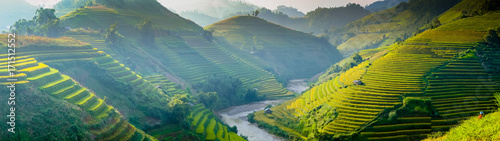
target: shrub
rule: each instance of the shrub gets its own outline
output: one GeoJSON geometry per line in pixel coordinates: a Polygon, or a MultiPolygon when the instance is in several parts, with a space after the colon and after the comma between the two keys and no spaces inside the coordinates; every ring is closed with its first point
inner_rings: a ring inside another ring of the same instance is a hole
{"type": "Polygon", "coordinates": [[[389,118],[387,118],[391,121],[396,120],[397,119],[397,115],[396,111],[391,111],[389,114],[389,118]]]}
{"type": "Polygon", "coordinates": [[[500,92],[496,92],[494,95],[495,99],[496,97],[497,102],[498,103],[496,103],[499,108],[500,106],[500,92]]]}
{"type": "Polygon", "coordinates": [[[254,118],[255,116],[255,114],[253,113],[251,113],[247,115],[248,121],[251,123],[255,123],[256,122],[254,118]]]}
{"type": "Polygon", "coordinates": [[[429,98],[408,97],[407,97],[403,99],[403,107],[400,108],[401,112],[403,113],[412,112],[416,112],[428,115],[433,114],[432,110],[433,111],[431,103],[431,99],[429,98]]]}
{"type": "Polygon", "coordinates": [[[493,29],[489,29],[487,35],[485,35],[484,39],[486,43],[493,45],[495,45],[500,44],[500,39],[498,35],[497,31],[496,31],[493,29]]]}

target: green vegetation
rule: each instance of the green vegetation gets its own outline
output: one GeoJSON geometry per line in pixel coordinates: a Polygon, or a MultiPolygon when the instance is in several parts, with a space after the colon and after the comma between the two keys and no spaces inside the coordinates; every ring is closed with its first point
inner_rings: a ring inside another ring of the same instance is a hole
{"type": "Polygon", "coordinates": [[[138,29],[142,37],[142,42],[146,45],[150,46],[154,46],[155,41],[155,37],[154,33],[153,24],[150,19],[146,19],[137,25],[137,29],[138,29]]]}
{"type": "Polygon", "coordinates": [[[209,77],[205,80],[195,84],[193,84],[193,88],[199,91],[199,95],[198,97],[200,102],[205,104],[208,108],[217,110],[226,108],[235,105],[239,105],[239,104],[252,102],[263,99],[258,96],[258,95],[256,90],[251,90],[249,89],[245,90],[242,86],[242,82],[238,79],[227,76],[214,75],[209,77]]]}
{"type": "Polygon", "coordinates": [[[34,35],[52,37],[56,37],[60,36],[64,29],[60,24],[60,20],[54,15],[55,11],[55,9],[47,9],[41,8],[36,10],[36,13],[32,20],[21,19],[14,24],[13,27],[15,28],[11,28],[12,32],[18,33],[20,35],[34,35]]]}
{"type": "Polygon", "coordinates": [[[479,119],[475,116],[469,118],[461,123],[457,126],[450,129],[450,131],[445,133],[439,132],[435,134],[431,137],[424,140],[425,141],[444,141],[467,140],[496,140],[500,139],[500,131],[497,127],[499,126],[498,122],[500,115],[499,111],[490,114],[486,114],[483,118],[479,119]]]}
{"type": "Polygon", "coordinates": [[[409,1],[409,3],[403,2],[395,7],[369,15],[356,21],[347,24],[344,29],[329,32],[326,34],[330,37],[330,42],[335,45],[338,45],[337,48],[345,57],[364,49],[376,48],[390,45],[399,40],[403,40],[407,39],[413,35],[419,34],[420,32],[429,28],[424,26],[432,22],[431,21],[450,8],[459,2],[458,0],[422,0],[418,1],[409,1]]]}
{"type": "Polygon", "coordinates": [[[107,32],[106,36],[106,40],[105,41],[107,45],[111,48],[114,48],[118,46],[119,34],[118,36],[117,28],[118,22],[113,23],[115,24],[110,25],[110,28],[106,30],[107,32]]]}
{"type": "Polygon", "coordinates": [[[472,17],[486,14],[491,13],[493,13],[498,10],[498,5],[500,5],[499,1],[483,0],[462,0],[461,2],[452,7],[448,10],[439,16],[439,20],[443,23],[447,23],[458,20],[464,18],[472,17]]]}
{"type": "Polygon", "coordinates": [[[277,78],[267,70],[262,68],[263,61],[258,63],[250,62],[239,57],[220,46],[211,42],[207,36],[201,37],[205,32],[201,27],[192,27],[191,24],[181,23],[177,23],[169,20],[181,20],[177,15],[168,13],[163,15],[152,14],[147,17],[142,17],[138,20],[136,15],[142,15],[153,9],[163,10],[157,6],[157,3],[151,3],[147,2],[132,5],[127,4],[122,7],[103,6],[82,8],[77,10],[71,14],[62,17],[66,25],[71,27],[88,26],[80,23],[96,20],[95,23],[89,24],[91,29],[107,29],[109,25],[117,21],[120,23],[117,29],[123,37],[118,44],[119,48],[110,48],[103,45],[104,35],[91,37],[84,35],[72,35],[70,36],[90,43],[95,47],[103,51],[123,63],[126,67],[145,75],[151,75],[167,73],[181,83],[189,88],[189,84],[193,84],[201,81],[206,77],[216,74],[226,75],[242,80],[244,89],[252,89],[257,88],[260,94],[265,95],[271,99],[291,96],[293,92],[289,92],[279,83],[277,78]],[[155,34],[154,45],[155,49],[145,49],[142,35],[137,37],[137,24],[144,20],[144,18],[149,18],[154,25],[155,34]],[[135,7],[144,4],[156,5],[146,10],[135,7]],[[138,9],[144,11],[123,11],[124,8],[138,9]],[[118,20],[111,21],[106,17],[117,17],[118,20]],[[153,23],[170,23],[168,24],[155,24],[153,23]],[[101,15],[95,17],[89,15],[101,15]]]}
{"type": "Polygon", "coordinates": [[[237,141],[242,140],[246,140],[236,134],[237,130],[235,126],[233,127],[232,128],[220,121],[220,119],[216,118],[214,114],[211,110],[206,108],[203,104],[198,104],[194,106],[193,105],[193,110],[190,114],[187,119],[190,121],[192,127],[196,129],[196,133],[203,135],[204,140],[223,140],[221,141],[230,140],[235,140],[237,141]]]}
{"type": "MultiPolygon", "coordinates": [[[[59,101],[63,100],[74,107],[82,110],[83,113],[81,119],[75,118],[71,118],[74,120],[79,120],[79,122],[70,124],[71,126],[69,131],[73,132],[73,134],[67,134],[63,135],[59,134],[54,134],[57,136],[46,136],[45,139],[66,138],[65,135],[70,135],[72,139],[76,136],[80,138],[88,138],[91,136],[85,135],[90,133],[95,137],[107,140],[128,140],[134,134],[137,129],[126,121],[124,121],[120,114],[111,106],[107,105],[104,100],[101,99],[79,84],[75,82],[68,76],[60,74],[58,70],[53,69],[42,63],[37,63],[36,59],[30,58],[34,61],[26,62],[34,65],[26,65],[18,66],[19,72],[28,74],[26,80],[30,81],[27,85],[31,85],[39,90],[38,93],[52,96],[59,101]],[[75,124],[86,124],[86,126],[81,125],[76,127],[75,124]],[[78,131],[83,130],[83,134],[78,131]],[[114,121],[107,121],[112,119],[114,121]]],[[[12,137],[9,139],[22,139],[22,135],[17,137],[12,137]]],[[[21,131],[22,134],[29,131],[21,131]]],[[[59,122],[62,119],[58,119],[59,122]]]]}
{"type": "Polygon", "coordinates": [[[206,30],[212,30],[215,37],[222,41],[220,44],[233,54],[238,55],[242,58],[250,62],[259,62],[257,64],[268,71],[272,72],[285,80],[292,78],[301,78],[313,76],[330,65],[325,64],[332,64],[341,58],[338,52],[325,40],[303,33],[270,23],[262,19],[251,16],[236,16],[205,27],[206,30]],[[246,24],[251,22],[253,24],[246,24]],[[276,67],[271,68],[272,65],[276,67]],[[299,58],[296,56],[302,56],[299,58]]]}
{"type": "Polygon", "coordinates": [[[466,117],[477,114],[480,110],[490,114],[496,107],[493,94],[497,89],[498,74],[493,71],[488,71],[481,65],[496,64],[498,61],[486,61],[483,56],[497,57],[496,46],[483,44],[483,38],[489,28],[498,26],[498,20],[493,20],[499,13],[492,13],[458,20],[421,33],[402,42],[395,44],[379,54],[372,61],[373,57],[342,73],[318,84],[306,91],[299,97],[275,107],[274,109],[285,108],[294,113],[290,118],[288,114],[279,113],[270,115],[256,113],[254,118],[257,123],[262,122],[280,127],[280,129],[293,133],[297,136],[305,136],[309,139],[318,138],[325,140],[408,140],[421,139],[434,132],[445,131],[466,117]],[[316,119],[317,115],[327,114],[328,110],[318,113],[324,109],[326,104],[336,108],[337,117],[323,125],[325,119],[321,120],[316,119]],[[363,85],[352,85],[353,80],[361,80],[363,85]],[[305,124],[298,124],[297,117],[305,124]],[[319,127],[318,133],[312,130],[319,127]],[[485,63],[481,63],[481,57],[485,63]],[[479,20],[481,24],[477,26],[479,20]]]}

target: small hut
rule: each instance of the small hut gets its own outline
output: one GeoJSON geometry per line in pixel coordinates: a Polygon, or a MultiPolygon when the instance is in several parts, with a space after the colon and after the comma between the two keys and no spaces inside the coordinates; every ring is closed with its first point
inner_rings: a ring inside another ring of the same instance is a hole
{"type": "Polygon", "coordinates": [[[266,114],[272,114],[273,111],[269,108],[267,108],[264,110],[266,114]]]}
{"type": "Polygon", "coordinates": [[[355,85],[362,85],[363,83],[359,80],[354,80],[353,83],[355,85]]]}

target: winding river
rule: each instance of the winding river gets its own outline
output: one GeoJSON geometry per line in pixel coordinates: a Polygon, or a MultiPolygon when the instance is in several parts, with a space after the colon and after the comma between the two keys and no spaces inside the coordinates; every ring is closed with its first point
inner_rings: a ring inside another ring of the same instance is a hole
{"type": "MultiPolygon", "coordinates": [[[[250,113],[257,111],[262,110],[268,105],[272,105],[274,106],[286,101],[286,99],[280,99],[278,100],[273,100],[261,101],[239,106],[235,106],[225,109],[216,112],[222,117],[222,119],[225,123],[231,126],[236,126],[238,130],[238,135],[242,135],[247,136],[249,141],[283,141],[286,140],[282,138],[269,133],[265,130],[257,127],[257,124],[253,124],[249,123],[246,116],[250,113]]],[[[301,92],[308,88],[307,83],[304,81],[307,79],[295,79],[289,81],[287,87],[288,90],[300,93],[301,92]]]]}

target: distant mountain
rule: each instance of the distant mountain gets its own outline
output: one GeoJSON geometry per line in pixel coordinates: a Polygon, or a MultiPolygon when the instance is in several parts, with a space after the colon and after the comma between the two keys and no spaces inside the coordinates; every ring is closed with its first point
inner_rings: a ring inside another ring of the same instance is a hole
{"type": "Polygon", "coordinates": [[[280,6],[278,6],[277,9],[273,10],[273,12],[280,12],[289,16],[290,17],[302,17],[306,15],[302,12],[298,11],[298,9],[293,7],[289,7],[282,5],[280,6]]]}
{"type": "Polygon", "coordinates": [[[242,54],[248,58],[253,58],[264,61],[270,64],[272,70],[283,78],[306,78],[311,77],[325,69],[330,65],[338,61],[342,58],[337,50],[324,39],[313,36],[309,34],[289,29],[279,25],[274,24],[260,18],[253,16],[236,16],[205,27],[205,30],[212,31],[215,38],[222,40],[224,45],[231,48],[227,49],[237,54],[242,54]]]}
{"type": "Polygon", "coordinates": [[[199,25],[203,27],[217,22],[221,20],[221,19],[204,14],[197,11],[183,11],[185,12],[180,12],[179,15],[184,18],[191,20],[199,25]]]}
{"type": "Polygon", "coordinates": [[[372,12],[377,12],[385,10],[393,7],[398,5],[402,2],[409,2],[409,0],[383,0],[381,1],[377,1],[365,7],[365,9],[366,9],[372,12]]]}
{"type": "Polygon", "coordinates": [[[56,10],[56,16],[60,17],[61,16],[65,15],[71,12],[76,9],[81,8],[79,7],[85,6],[91,2],[90,0],[61,0],[61,1],[57,3],[54,7],[56,10]]]}
{"type": "Polygon", "coordinates": [[[161,4],[168,8],[170,8],[180,13],[190,11],[196,11],[215,18],[222,18],[227,15],[233,13],[247,11],[252,11],[258,8],[257,6],[242,1],[226,0],[213,0],[209,1],[201,0],[184,0],[181,2],[175,2],[172,0],[158,0],[161,4]]]}
{"type": "MultiPolygon", "coordinates": [[[[258,9],[260,12],[258,17],[262,18],[270,22],[277,24],[296,30],[316,35],[328,32],[329,30],[333,30],[336,28],[342,28],[348,23],[359,19],[370,14],[370,12],[357,4],[350,4],[341,7],[323,8],[317,8],[316,10],[308,12],[305,16],[301,17],[291,17],[284,13],[276,10],[272,11],[272,10],[266,8],[262,8],[258,9]]],[[[245,12],[234,13],[230,16],[243,15],[252,15],[253,11],[247,11],[245,12]]]]}
{"type": "Polygon", "coordinates": [[[0,2],[2,3],[0,10],[0,30],[6,30],[7,26],[11,26],[17,21],[20,19],[31,19],[35,13],[37,8],[37,7],[30,4],[23,0],[17,0],[15,1],[4,1],[0,2]]]}

